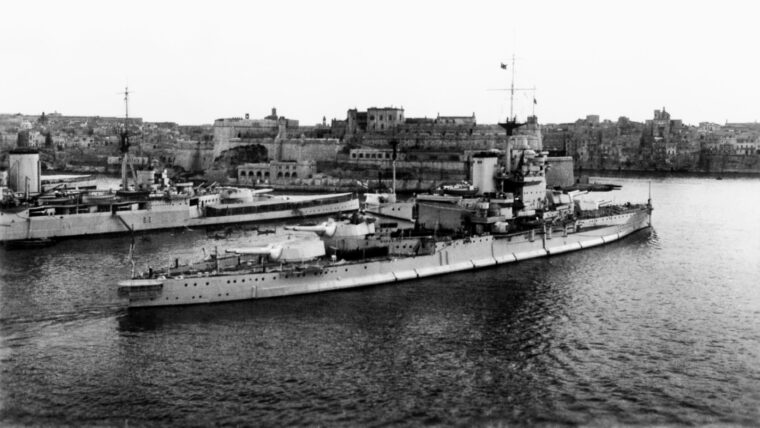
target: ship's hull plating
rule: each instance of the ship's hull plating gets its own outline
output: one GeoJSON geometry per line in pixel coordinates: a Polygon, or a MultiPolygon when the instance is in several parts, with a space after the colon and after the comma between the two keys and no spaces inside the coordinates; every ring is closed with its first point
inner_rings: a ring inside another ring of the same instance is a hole
{"type": "Polygon", "coordinates": [[[0,242],[11,241],[126,233],[132,231],[145,231],[177,228],[210,226],[275,220],[356,211],[360,208],[357,198],[346,201],[332,203],[316,206],[256,213],[235,215],[204,216],[199,206],[190,206],[185,202],[173,205],[166,204],[150,209],[140,209],[109,212],[84,213],[73,215],[29,216],[27,211],[16,213],[3,213],[0,222],[0,242]]]}
{"type": "MultiPolygon", "coordinates": [[[[149,297],[130,298],[129,307],[141,307],[194,304],[265,298],[327,291],[390,283],[508,263],[584,249],[616,241],[636,231],[650,226],[650,212],[643,209],[633,212],[619,215],[605,222],[614,224],[594,226],[571,233],[538,234],[529,232],[505,237],[483,236],[437,243],[435,253],[427,255],[333,265],[317,270],[238,274],[163,279],[155,283],[149,297]]],[[[122,286],[138,285],[141,280],[121,281],[122,286]]]]}
{"type": "Polygon", "coordinates": [[[414,204],[410,202],[393,202],[395,203],[375,204],[366,204],[364,210],[366,213],[378,215],[392,219],[403,220],[409,222],[413,222],[413,208],[414,204]]]}

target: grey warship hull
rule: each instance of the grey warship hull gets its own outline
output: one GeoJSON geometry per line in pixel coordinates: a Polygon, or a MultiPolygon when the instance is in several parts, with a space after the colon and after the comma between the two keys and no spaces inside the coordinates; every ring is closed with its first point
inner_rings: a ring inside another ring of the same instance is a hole
{"type": "Polygon", "coordinates": [[[220,203],[218,195],[209,195],[177,200],[126,201],[90,204],[47,205],[12,211],[6,210],[0,211],[0,242],[28,241],[55,238],[70,238],[83,236],[119,234],[177,228],[215,226],[316,216],[355,211],[359,209],[359,201],[349,193],[311,196],[278,196],[269,201],[248,203],[220,203]]]}
{"type": "MultiPolygon", "coordinates": [[[[266,267],[256,266],[251,267],[232,257],[232,264],[209,273],[187,271],[183,274],[126,280],[119,283],[120,294],[129,300],[129,307],[147,307],[196,304],[276,297],[345,289],[382,284],[392,284],[403,281],[510,263],[590,248],[619,240],[637,231],[651,227],[651,207],[639,206],[614,215],[577,220],[571,227],[534,229],[511,234],[472,236],[465,238],[435,241],[431,236],[426,254],[417,253],[349,262],[338,262],[327,260],[322,263],[300,264],[266,267]]],[[[396,254],[404,254],[402,245],[412,247],[407,239],[398,241],[399,248],[394,249],[396,254]]]]}

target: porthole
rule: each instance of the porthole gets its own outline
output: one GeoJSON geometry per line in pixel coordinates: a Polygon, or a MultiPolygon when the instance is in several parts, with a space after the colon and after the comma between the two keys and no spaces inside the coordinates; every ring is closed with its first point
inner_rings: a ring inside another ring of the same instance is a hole
{"type": "Polygon", "coordinates": [[[186,283],[183,285],[186,287],[189,285],[186,283]]]}

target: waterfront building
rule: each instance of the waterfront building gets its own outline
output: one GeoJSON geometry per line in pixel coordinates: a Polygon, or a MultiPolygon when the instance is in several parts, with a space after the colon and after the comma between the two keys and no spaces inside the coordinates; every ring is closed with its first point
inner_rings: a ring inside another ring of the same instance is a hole
{"type": "Polygon", "coordinates": [[[246,163],[242,164],[237,167],[237,176],[238,184],[244,185],[267,184],[277,184],[291,182],[297,179],[311,179],[317,174],[316,162],[309,160],[301,161],[277,161],[253,163],[246,163]]]}

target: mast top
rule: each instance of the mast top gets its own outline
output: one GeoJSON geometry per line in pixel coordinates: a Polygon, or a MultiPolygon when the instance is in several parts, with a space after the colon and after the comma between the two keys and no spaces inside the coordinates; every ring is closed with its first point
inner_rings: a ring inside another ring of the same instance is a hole
{"type": "MultiPolygon", "coordinates": [[[[504,123],[499,123],[500,126],[505,129],[508,137],[513,135],[513,131],[523,125],[523,124],[517,122],[516,118],[514,114],[514,96],[516,89],[514,84],[515,78],[515,56],[513,53],[511,61],[511,80],[509,89],[510,95],[510,108],[509,115],[504,123]]],[[[506,64],[501,63],[501,68],[505,70],[508,68],[506,64]]]]}
{"type": "Polygon", "coordinates": [[[128,87],[125,87],[124,93],[125,109],[125,125],[128,121],[128,102],[129,92],[128,87]]]}
{"type": "Polygon", "coordinates": [[[512,56],[511,67],[511,73],[510,96],[510,114],[509,119],[514,120],[513,108],[514,98],[515,86],[514,88],[515,72],[515,57],[514,52],[512,56]]]}
{"type": "Polygon", "coordinates": [[[123,93],[124,97],[125,107],[125,115],[124,128],[121,134],[121,153],[127,153],[130,145],[129,142],[128,128],[129,124],[129,108],[128,104],[129,98],[129,91],[127,86],[123,93]]]}

